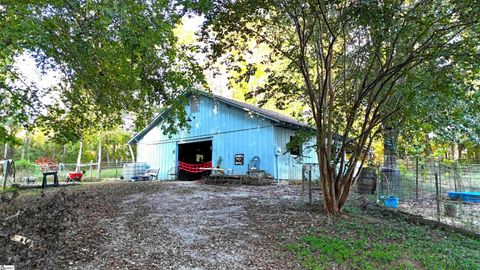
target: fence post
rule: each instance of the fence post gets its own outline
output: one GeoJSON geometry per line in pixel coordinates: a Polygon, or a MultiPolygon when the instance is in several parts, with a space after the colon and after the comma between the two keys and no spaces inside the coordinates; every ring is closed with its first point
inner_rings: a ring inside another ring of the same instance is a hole
{"type": "Polygon", "coordinates": [[[457,163],[454,163],[453,166],[453,171],[454,185],[454,189],[456,193],[458,191],[457,184],[457,163]]]}
{"type": "Polygon", "coordinates": [[[312,205],[312,188],[311,173],[311,166],[310,169],[308,180],[309,196],[309,205],[312,205]]]}
{"type": "Polygon", "coordinates": [[[415,197],[418,202],[419,184],[419,158],[417,154],[416,159],[416,193],[415,197]]]}
{"type": "Polygon", "coordinates": [[[93,178],[92,173],[92,165],[93,161],[91,160],[89,164],[89,170],[90,180],[94,179],[93,178]]]}
{"type": "Polygon", "coordinates": [[[4,180],[2,188],[4,190],[6,189],[8,173],[8,161],[9,160],[5,159],[3,164],[4,176],[4,180]]]}
{"type": "Polygon", "coordinates": [[[435,181],[436,195],[435,200],[436,198],[437,215],[437,221],[440,222],[440,199],[439,184],[438,173],[435,173],[435,181]]]}
{"type": "Polygon", "coordinates": [[[438,175],[439,189],[439,193],[443,192],[442,191],[442,165],[439,159],[438,164],[438,171],[439,177],[438,175]]]}
{"type": "Polygon", "coordinates": [[[115,163],[115,181],[117,179],[118,171],[118,161],[116,158],[115,163]]]}

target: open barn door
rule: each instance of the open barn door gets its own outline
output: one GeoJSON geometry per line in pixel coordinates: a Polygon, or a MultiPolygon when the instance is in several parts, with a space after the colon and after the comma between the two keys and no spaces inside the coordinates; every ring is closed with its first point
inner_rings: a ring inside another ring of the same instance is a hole
{"type": "Polygon", "coordinates": [[[189,143],[183,143],[178,145],[178,165],[179,169],[178,178],[181,180],[196,180],[200,179],[204,176],[210,175],[211,171],[207,169],[212,167],[212,140],[204,141],[189,143]]]}

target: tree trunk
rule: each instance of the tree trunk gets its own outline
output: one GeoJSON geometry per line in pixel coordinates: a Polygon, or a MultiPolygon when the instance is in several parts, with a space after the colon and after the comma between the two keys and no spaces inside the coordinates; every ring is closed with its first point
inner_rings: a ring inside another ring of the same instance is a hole
{"type": "Polygon", "coordinates": [[[456,153],[455,148],[455,143],[452,143],[451,146],[451,151],[450,158],[453,162],[455,159],[455,151],[456,153]]]}
{"type": "Polygon", "coordinates": [[[65,164],[66,152],[66,144],[64,144],[63,147],[62,162],[63,163],[65,164]]]}
{"type": "Polygon", "coordinates": [[[322,146],[317,150],[317,155],[319,162],[319,166],[321,178],[320,180],[321,184],[323,203],[323,208],[326,214],[338,215],[341,214],[341,211],[347,200],[352,182],[353,177],[353,173],[346,175],[341,175],[337,182],[336,175],[336,169],[332,166],[330,162],[326,157],[327,148],[322,144],[322,139],[318,139],[320,136],[317,135],[317,144],[322,146]]]}
{"type": "Polygon", "coordinates": [[[106,145],[105,148],[105,152],[106,156],[107,164],[110,164],[110,160],[109,156],[108,145],[106,145]]]}
{"type": "Polygon", "coordinates": [[[102,154],[102,142],[103,141],[99,140],[98,157],[97,164],[98,162],[98,168],[97,166],[98,172],[98,179],[102,178],[101,177],[101,170],[102,154]]]}
{"type": "Polygon", "coordinates": [[[6,160],[8,156],[8,143],[5,143],[4,146],[4,152],[3,159],[6,160]]]}
{"type": "Polygon", "coordinates": [[[462,158],[462,153],[464,148],[462,144],[458,144],[458,160],[461,160],[462,158]]]}
{"type": "Polygon", "coordinates": [[[115,159],[117,159],[116,154],[116,143],[117,142],[113,141],[113,148],[112,153],[113,151],[112,156],[112,158],[115,159]]]}
{"type": "Polygon", "coordinates": [[[398,153],[397,149],[398,139],[398,132],[395,128],[386,126],[384,126],[382,130],[382,132],[384,140],[384,167],[391,168],[395,168],[397,164],[398,153]]]}
{"type": "Polygon", "coordinates": [[[28,139],[26,136],[23,142],[21,154],[21,158],[22,160],[25,159],[26,150],[28,139]]]}

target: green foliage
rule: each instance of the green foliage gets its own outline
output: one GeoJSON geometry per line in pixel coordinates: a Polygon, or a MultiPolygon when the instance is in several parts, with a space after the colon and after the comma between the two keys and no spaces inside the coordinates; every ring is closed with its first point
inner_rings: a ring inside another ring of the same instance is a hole
{"type": "MultiPolygon", "coordinates": [[[[77,141],[88,131],[115,127],[121,123],[126,113],[133,119],[138,129],[144,127],[156,111],[157,106],[177,106],[176,99],[185,91],[203,80],[203,74],[189,52],[195,48],[177,44],[177,38],[173,31],[183,15],[183,7],[195,5],[187,1],[76,1],[42,1],[36,0],[20,1],[6,0],[0,4],[1,28],[0,44],[6,44],[0,48],[0,105],[1,109],[0,122],[11,117],[17,124],[28,125],[34,123],[41,126],[60,142],[77,141]],[[29,54],[35,59],[38,67],[45,71],[53,70],[60,75],[61,83],[49,89],[38,89],[33,85],[21,84],[21,77],[11,65],[14,55],[29,54]],[[47,104],[41,97],[47,95],[52,96],[47,104]]],[[[186,121],[179,115],[180,127],[186,121]]],[[[0,135],[6,132],[0,127],[0,135]]],[[[178,112],[178,108],[171,113],[178,112]]]]}
{"type": "MultiPolygon", "coordinates": [[[[316,124],[317,150],[323,188],[333,192],[323,193],[324,209],[337,215],[345,202],[354,178],[353,170],[366,156],[381,127],[391,116],[399,111],[417,90],[411,77],[428,63],[433,67],[440,67],[450,60],[451,50],[457,50],[466,44],[466,39],[459,37],[478,26],[478,20],[473,19],[479,12],[477,4],[473,1],[456,1],[440,0],[423,2],[399,1],[290,1],[227,0],[223,1],[212,1],[212,9],[206,14],[205,40],[210,43],[211,58],[215,60],[227,58],[228,67],[238,73],[236,77],[248,82],[250,78],[256,79],[259,64],[244,59],[251,54],[251,40],[259,47],[264,46],[269,48],[261,63],[266,68],[261,71],[267,74],[268,82],[255,88],[253,95],[269,100],[279,100],[279,107],[299,101],[303,102],[310,110],[297,112],[316,124]],[[336,135],[340,135],[342,139],[338,146],[333,142],[336,135]],[[345,159],[348,150],[349,158],[345,159]]],[[[395,147],[390,147],[385,153],[396,153],[395,147]]]]}
{"type": "Polygon", "coordinates": [[[342,219],[336,220],[335,225],[326,225],[314,234],[304,236],[297,242],[288,244],[287,249],[297,255],[306,269],[329,269],[333,268],[362,269],[416,269],[420,268],[431,269],[477,269],[480,261],[480,255],[477,251],[480,247],[480,241],[454,233],[439,231],[426,226],[412,224],[401,219],[389,217],[380,217],[372,219],[366,219],[361,212],[348,220],[342,219]]]}
{"type": "MultiPolygon", "coordinates": [[[[311,139],[315,136],[315,132],[312,130],[306,129],[303,129],[299,130],[291,137],[289,141],[286,145],[286,150],[291,153],[300,152],[301,155],[304,155],[302,147],[311,139]]],[[[311,151],[316,149],[305,149],[305,151],[311,151]]],[[[314,148],[313,145],[312,148],[314,148]]]]}
{"type": "Polygon", "coordinates": [[[33,163],[28,160],[22,159],[15,162],[15,166],[16,170],[26,170],[34,172],[37,168],[34,163],[33,163]]]}

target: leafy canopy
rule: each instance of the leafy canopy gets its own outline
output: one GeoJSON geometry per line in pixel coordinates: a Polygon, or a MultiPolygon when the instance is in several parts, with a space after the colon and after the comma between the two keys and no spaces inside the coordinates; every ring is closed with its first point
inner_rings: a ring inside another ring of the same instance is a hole
{"type": "MultiPolygon", "coordinates": [[[[181,115],[182,102],[177,102],[177,98],[181,93],[195,84],[203,81],[203,75],[189,52],[193,47],[180,46],[173,30],[184,14],[184,8],[192,4],[188,1],[128,1],[52,0],[48,1],[34,0],[19,1],[7,0],[0,3],[1,28],[0,47],[0,92],[2,111],[0,123],[10,118],[22,125],[34,123],[52,131],[61,140],[78,140],[84,131],[101,128],[105,129],[120,124],[126,114],[130,114],[137,127],[145,126],[159,105],[173,105],[174,109],[170,117],[175,117],[176,113],[181,115]],[[39,67],[43,70],[54,70],[60,74],[61,83],[43,91],[32,86],[15,83],[19,78],[18,72],[12,67],[12,59],[23,53],[31,54],[39,67]],[[47,101],[41,98],[48,93],[54,97],[47,101]]],[[[185,120],[181,120],[178,126],[186,126],[185,120]]],[[[6,131],[0,128],[0,132],[6,131]]]]}

